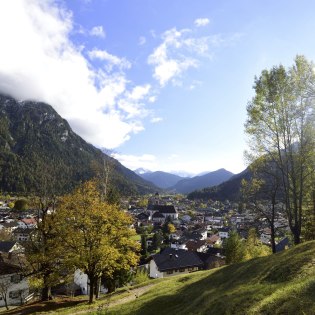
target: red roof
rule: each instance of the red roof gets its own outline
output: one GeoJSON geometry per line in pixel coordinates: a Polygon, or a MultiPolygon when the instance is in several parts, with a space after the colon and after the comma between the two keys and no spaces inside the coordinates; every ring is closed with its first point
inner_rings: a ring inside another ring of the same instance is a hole
{"type": "Polygon", "coordinates": [[[35,218],[25,218],[20,220],[26,224],[27,225],[31,225],[29,224],[36,225],[37,223],[37,222],[35,218]]]}

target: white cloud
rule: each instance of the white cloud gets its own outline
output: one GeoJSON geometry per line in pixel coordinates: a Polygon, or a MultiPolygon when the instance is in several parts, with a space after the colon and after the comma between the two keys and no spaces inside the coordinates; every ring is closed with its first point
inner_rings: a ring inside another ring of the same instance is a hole
{"type": "Polygon", "coordinates": [[[157,159],[154,155],[148,154],[144,154],[139,156],[133,155],[126,155],[117,153],[113,153],[112,156],[116,159],[120,161],[123,165],[130,169],[135,170],[139,168],[142,168],[147,169],[153,171],[157,170],[158,165],[157,160],[157,159]]]}
{"type": "Polygon", "coordinates": [[[158,123],[164,120],[162,119],[164,118],[158,117],[154,117],[150,120],[152,124],[153,123],[158,123]]]}
{"type": "Polygon", "coordinates": [[[175,28],[171,28],[162,35],[162,42],[153,52],[148,58],[148,65],[154,65],[153,76],[160,84],[163,88],[170,80],[173,83],[180,84],[178,80],[187,69],[198,67],[199,62],[197,58],[199,56],[208,56],[209,41],[209,37],[193,37],[191,29],[183,29],[179,31],[175,28]]]}
{"type": "Polygon", "coordinates": [[[128,95],[131,100],[140,100],[144,98],[149,93],[151,86],[148,84],[141,86],[137,86],[133,88],[133,89],[128,95]]]}
{"type": "Polygon", "coordinates": [[[140,36],[138,42],[139,45],[141,46],[145,44],[146,42],[146,38],[144,36],[140,36]]]}
{"type": "Polygon", "coordinates": [[[194,80],[190,85],[188,88],[189,90],[193,90],[200,86],[201,84],[202,86],[202,82],[198,80],[194,80]]]}
{"type": "Polygon", "coordinates": [[[208,25],[210,22],[211,21],[207,18],[199,18],[195,20],[194,23],[197,27],[200,27],[208,25]]]}
{"type": "Polygon", "coordinates": [[[89,53],[90,58],[98,58],[106,64],[102,67],[95,68],[84,55],[84,48],[75,46],[68,37],[73,27],[72,13],[50,0],[1,0],[0,5],[0,37],[3,44],[0,50],[0,92],[7,93],[19,99],[30,99],[43,101],[52,105],[60,115],[67,119],[74,130],[89,142],[100,147],[115,148],[129,139],[132,134],[143,130],[142,119],[146,115],[145,102],[150,97],[149,86],[137,87],[129,81],[123,71],[131,66],[127,60],[96,49],[89,53]],[[118,70],[109,74],[106,70],[106,65],[115,66],[118,70]],[[144,103],[139,104],[140,100],[144,103]]]}
{"type": "Polygon", "coordinates": [[[96,26],[92,28],[89,33],[90,33],[90,35],[102,38],[105,38],[106,36],[105,32],[102,26],[96,26]]]}
{"type": "Polygon", "coordinates": [[[113,70],[113,66],[115,66],[122,70],[131,68],[131,63],[125,58],[120,58],[107,52],[107,51],[104,50],[94,49],[90,51],[89,50],[88,55],[91,60],[97,59],[108,62],[106,63],[105,68],[109,71],[113,70]]]}

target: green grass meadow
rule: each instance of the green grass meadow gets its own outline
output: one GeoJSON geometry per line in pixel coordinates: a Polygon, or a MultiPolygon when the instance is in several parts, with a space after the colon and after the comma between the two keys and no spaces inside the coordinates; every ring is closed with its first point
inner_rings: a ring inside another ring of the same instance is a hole
{"type": "Polygon", "coordinates": [[[243,263],[227,266],[215,270],[198,272],[166,279],[156,284],[151,290],[132,302],[120,305],[110,310],[107,314],[136,314],[140,315],[183,314],[290,314],[315,314],[315,241],[302,244],[291,249],[275,255],[254,259],[243,263]]]}
{"type": "Polygon", "coordinates": [[[162,279],[151,280],[130,288],[122,288],[111,295],[105,295],[91,306],[87,304],[87,297],[70,298],[66,301],[59,301],[40,302],[34,305],[24,306],[5,314],[62,314],[133,315],[183,315],[198,314],[211,315],[224,314],[237,315],[252,314],[315,315],[315,241],[307,242],[280,253],[251,260],[245,262],[207,271],[200,271],[189,274],[162,279]],[[143,288],[143,295],[135,295],[139,288],[143,288]],[[109,306],[115,302],[116,306],[109,306]]]}

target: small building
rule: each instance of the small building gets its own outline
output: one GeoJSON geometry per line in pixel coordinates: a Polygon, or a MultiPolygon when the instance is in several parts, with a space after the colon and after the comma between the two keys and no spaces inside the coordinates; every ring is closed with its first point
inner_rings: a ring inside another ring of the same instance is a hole
{"type": "Polygon", "coordinates": [[[166,248],[162,253],[157,254],[153,256],[150,262],[150,278],[162,278],[180,274],[191,273],[191,272],[203,269],[204,264],[202,260],[198,256],[195,252],[188,251],[184,250],[170,248],[166,248]]]}
{"type": "Polygon", "coordinates": [[[276,252],[279,252],[285,250],[289,248],[289,241],[288,237],[286,237],[284,238],[280,241],[277,243],[275,248],[276,252]]]}
{"type": "Polygon", "coordinates": [[[142,221],[147,221],[151,219],[150,215],[146,213],[142,212],[136,216],[137,220],[142,221]]]}
{"type": "Polygon", "coordinates": [[[19,252],[23,251],[23,247],[20,245],[15,241],[0,241],[0,253],[8,254],[10,253],[19,252]]]}
{"type": "Polygon", "coordinates": [[[18,223],[19,227],[22,228],[27,228],[32,229],[36,228],[37,224],[37,220],[34,218],[24,218],[18,221],[18,223]]]}
{"type": "Polygon", "coordinates": [[[230,229],[229,227],[226,227],[218,229],[218,234],[221,239],[224,239],[229,237],[230,229]]]}
{"type": "Polygon", "coordinates": [[[206,252],[207,250],[207,244],[206,240],[190,240],[186,242],[186,247],[188,251],[201,252],[206,252]]]}
{"type": "Polygon", "coordinates": [[[210,247],[214,247],[216,245],[221,245],[222,243],[222,241],[219,235],[217,234],[213,234],[215,235],[210,236],[208,240],[207,241],[207,242],[210,247]]]}
{"type": "Polygon", "coordinates": [[[0,260],[0,284],[1,288],[0,295],[0,307],[5,306],[5,298],[7,301],[7,305],[20,305],[24,303],[26,298],[29,296],[29,286],[27,280],[23,277],[21,268],[15,265],[0,260]]]}
{"type": "Polygon", "coordinates": [[[263,229],[260,235],[260,239],[263,244],[270,245],[271,237],[271,230],[270,228],[266,228],[264,229],[263,229]]]}
{"type": "Polygon", "coordinates": [[[165,219],[164,215],[159,212],[155,212],[152,216],[152,221],[155,223],[164,223],[165,221],[165,219]]]}
{"type": "Polygon", "coordinates": [[[13,231],[13,234],[16,240],[19,241],[23,242],[24,241],[28,241],[30,239],[31,233],[35,230],[33,229],[27,228],[23,228],[19,227],[13,231]]]}

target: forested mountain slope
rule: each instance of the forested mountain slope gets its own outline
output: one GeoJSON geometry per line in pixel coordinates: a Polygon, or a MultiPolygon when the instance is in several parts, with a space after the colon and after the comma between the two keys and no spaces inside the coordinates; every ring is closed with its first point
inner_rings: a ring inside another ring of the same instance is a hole
{"type": "Polygon", "coordinates": [[[37,192],[44,188],[51,190],[58,194],[68,192],[79,183],[95,176],[103,170],[104,160],[110,167],[111,183],[124,195],[157,191],[154,185],[144,180],[133,172],[122,165],[117,161],[85,141],[73,131],[66,120],[62,119],[50,105],[43,103],[31,101],[20,102],[8,96],[0,95],[0,189],[4,192],[24,193],[37,192]]]}

